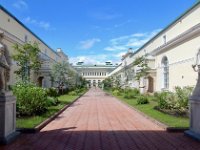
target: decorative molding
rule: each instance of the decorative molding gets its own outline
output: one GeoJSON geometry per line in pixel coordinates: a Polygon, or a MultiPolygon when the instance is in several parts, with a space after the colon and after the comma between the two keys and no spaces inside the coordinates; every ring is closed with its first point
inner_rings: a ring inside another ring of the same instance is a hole
{"type": "MultiPolygon", "coordinates": [[[[194,61],[194,57],[190,58],[182,60],[175,62],[174,62],[168,65],[171,66],[177,65],[189,62],[193,62],[194,61]]],[[[158,66],[157,69],[162,69],[163,67],[158,66]]],[[[192,65],[192,64],[191,63],[191,65],[192,65]]]]}
{"type": "MultiPolygon", "coordinates": [[[[24,41],[12,34],[6,31],[1,28],[0,29],[0,37],[2,37],[2,39],[5,39],[12,43],[16,43],[22,45],[25,43],[24,41]]],[[[42,55],[47,57],[51,60],[55,62],[58,62],[52,58],[44,53],[42,52],[40,52],[42,55]]],[[[60,57],[59,54],[58,57],[60,57]]]]}
{"type": "Polygon", "coordinates": [[[23,41],[19,38],[12,34],[6,31],[1,28],[0,29],[0,34],[2,37],[3,38],[11,42],[12,43],[24,44],[24,41],[23,41]]]}
{"type": "Polygon", "coordinates": [[[200,34],[200,23],[199,23],[181,34],[169,41],[165,44],[157,48],[151,52],[151,55],[155,56],[159,54],[164,52],[166,50],[170,49],[170,48],[180,44],[182,42],[200,34]]]}

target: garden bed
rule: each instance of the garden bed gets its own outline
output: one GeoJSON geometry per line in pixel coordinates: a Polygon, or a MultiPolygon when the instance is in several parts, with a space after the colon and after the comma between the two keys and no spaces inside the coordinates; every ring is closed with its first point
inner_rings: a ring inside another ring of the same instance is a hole
{"type": "MultiPolygon", "coordinates": [[[[147,116],[147,118],[151,119],[152,120],[156,120],[161,123],[160,124],[158,123],[160,125],[164,128],[169,131],[174,131],[174,132],[178,131],[182,131],[188,129],[189,125],[189,118],[184,117],[180,116],[176,116],[165,113],[155,109],[156,105],[157,107],[157,102],[156,102],[151,98],[149,98],[149,103],[147,104],[139,105],[137,104],[137,100],[133,98],[131,99],[127,99],[122,96],[118,96],[114,95],[116,97],[121,101],[131,106],[135,109],[142,113],[143,114],[147,116]],[[163,126],[161,125],[164,124],[163,126]]],[[[108,92],[112,95],[113,95],[111,91],[105,91],[108,92]]]]}
{"type": "Polygon", "coordinates": [[[60,114],[68,107],[72,104],[80,97],[84,94],[81,94],[81,96],[77,96],[63,95],[58,98],[60,103],[56,106],[52,106],[48,107],[47,111],[44,114],[40,115],[33,116],[29,117],[21,117],[16,119],[16,127],[18,131],[25,133],[32,133],[36,132],[40,130],[50,122],[54,119],[60,114]]]}

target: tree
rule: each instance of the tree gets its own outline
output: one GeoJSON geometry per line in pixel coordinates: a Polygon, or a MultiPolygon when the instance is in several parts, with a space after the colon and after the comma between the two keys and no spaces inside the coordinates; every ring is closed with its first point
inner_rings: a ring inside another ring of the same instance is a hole
{"type": "Polygon", "coordinates": [[[107,89],[112,88],[113,84],[113,78],[111,77],[109,77],[105,79],[102,81],[102,83],[105,89],[107,89]]]}
{"type": "Polygon", "coordinates": [[[13,46],[16,52],[14,55],[12,55],[13,60],[16,62],[19,69],[14,72],[17,75],[23,80],[21,81],[29,81],[30,79],[30,72],[31,70],[36,71],[38,71],[41,67],[42,62],[41,62],[39,58],[40,50],[37,43],[36,42],[32,44],[30,43],[26,43],[23,45],[16,44],[13,46]]]}
{"type": "Polygon", "coordinates": [[[53,82],[57,83],[58,87],[61,88],[65,85],[64,84],[67,80],[69,68],[69,64],[65,62],[61,62],[63,63],[55,63],[53,66],[51,70],[51,74],[53,82]]]}
{"type": "Polygon", "coordinates": [[[143,56],[139,56],[141,57],[137,57],[133,63],[132,64],[132,65],[137,67],[138,69],[138,71],[136,73],[135,78],[134,76],[135,80],[137,80],[139,83],[139,87],[140,85],[140,79],[147,76],[148,74],[148,72],[150,69],[148,66],[146,58],[143,56]]]}
{"type": "Polygon", "coordinates": [[[67,62],[60,62],[62,63],[58,63],[54,64],[51,70],[51,74],[52,80],[53,82],[57,83],[59,90],[59,91],[63,93],[64,87],[66,86],[67,88],[75,86],[76,82],[76,72],[71,69],[69,63],[67,62]]]}

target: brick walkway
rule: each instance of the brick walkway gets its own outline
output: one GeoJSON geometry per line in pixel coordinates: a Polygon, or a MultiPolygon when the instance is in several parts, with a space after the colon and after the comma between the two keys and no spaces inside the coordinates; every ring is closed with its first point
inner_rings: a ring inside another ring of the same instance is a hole
{"type": "Polygon", "coordinates": [[[120,102],[113,97],[107,95],[99,89],[92,89],[88,92],[64,112],[56,119],[49,124],[40,132],[36,134],[27,134],[23,135],[10,145],[4,147],[0,147],[1,150],[135,150],[139,149],[144,150],[157,150],[155,149],[170,150],[176,149],[185,150],[200,149],[200,143],[197,142],[183,135],[183,133],[168,133],[158,126],[142,116],[135,111],[120,102]]]}

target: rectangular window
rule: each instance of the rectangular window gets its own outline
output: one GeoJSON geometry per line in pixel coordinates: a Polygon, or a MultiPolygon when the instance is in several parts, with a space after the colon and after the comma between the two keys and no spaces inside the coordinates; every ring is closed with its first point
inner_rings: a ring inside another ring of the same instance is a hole
{"type": "Polygon", "coordinates": [[[166,36],[165,34],[163,37],[163,41],[165,45],[166,43],[166,39],[167,41],[166,36]]]}

